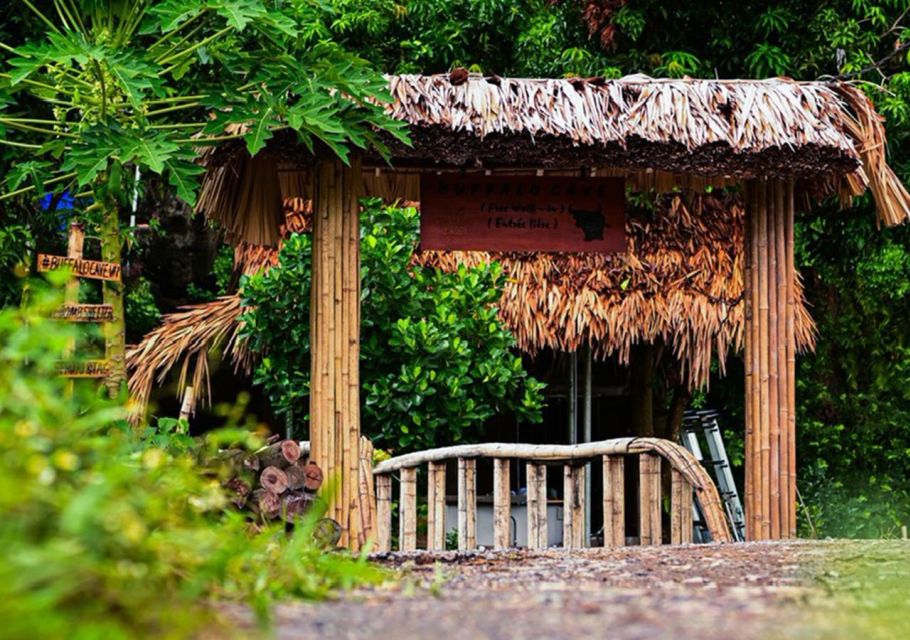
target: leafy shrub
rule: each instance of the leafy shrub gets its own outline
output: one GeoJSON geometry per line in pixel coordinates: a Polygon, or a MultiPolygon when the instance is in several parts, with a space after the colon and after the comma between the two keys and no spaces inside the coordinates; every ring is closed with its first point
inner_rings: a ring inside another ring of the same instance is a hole
{"type": "Polygon", "coordinates": [[[157,326],[161,313],[156,303],[150,281],[142,276],[127,286],[125,306],[126,325],[132,338],[140,338],[146,333],[157,326]]]}
{"type": "Polygon", "coordinates": [[[217,637],[232,634],[212,600],[247,601],[266,621],[270,601],[283,596],[319,597],[334,589],[377,577],[374,571],[362,561],[329,554],[314,546],[304,527],[289,537],[283,527],[252,530],[241,514],[225,510],[226,500],[218,474],[202,473],[198,462],[227,441],[249,441],[252,437],[243,430],[225,431],[203,443],[194,442],[169,423],[139,439],[122,421],[123,407],[99,396],[93,383],[79,381],[72,395],[65,393],[65,382],[54,374],[55,360],[71,338],[73,327],[43,319],[61,300],[39,289],[32,294],[35,314],[12,308],[0,311],[0,610],[4,638],[105,638],[186,637],[205,630],[217,637]]]}
{"type": "MultiPolygon", "coordinates": [[[[361,371],[363,399],[364,430],[382,446],[406,449],[427,447],[461,439],[467,430],[480,428],[485,420],[498,413],[513,412],[523,421],[540,421],[542,384],[525,373],[520,356],[513,354],[514,338],[501,324],[496,306],[500,296],[502,273],[497,263],[450,273],[410,265],[417,238],[419,219],[415,208],[382,207],[378,200],[368,200],[362,213],[362,316],[361,371]]],[[[293,235],[283,246],[278,267],[243,281],[244,302],[254,308],[244,318],[253,349],[264,355],[254,380],[264,386],[276,410],[298,426],[304,424],[309,390],[309,326],[311,243],[308,235],[293,235]]]]}

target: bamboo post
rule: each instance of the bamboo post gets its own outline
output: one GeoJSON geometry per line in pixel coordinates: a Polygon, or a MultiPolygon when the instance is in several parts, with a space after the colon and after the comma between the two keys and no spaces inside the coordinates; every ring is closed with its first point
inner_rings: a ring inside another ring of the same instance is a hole
{"type": "Polygon", "coordinates": [[[376,534],[377,520],[377,508],[373,477],[373,456],[374,448],[371,440],[361,435],[360,442],[360,461],[358,478],[359,482],[359,494],[361,501],[361,513],[362,523],[360,535],[360,546],[366,545],[367,540],[376,534]]]}
{"type": "Polygon", "coordinates": [[[458,458],[458,550],[469,550],[476,548],[476,460],[472,458],[458,458]]]}
{"type": "Polygon", "coordinates": [[[787,285],[785,330],[786,334],[786,401],[788,409],[787,420],[787,456],[786,460],[787,478],[788,536],[795,539],[797,532],[796,460],[796,408],[795,385],[796,375],[795,366],[796,350],[795,327],[795,289],[797,276],[794,263],[794,183],[789,181],[786,197],[785,226],[785,246],[786,280],[787,285]]]}
{"type": "Polygon", "coordinates": [[[766,183],[762,181],[759,193],[758,241],[759,253],[758,259],[759,275],[759,358],[760,388],[759,443],[760,462],[758,482],[761,499],[761,509],[759,515],[760,539],[768,539],[770,535],[770,435],[771,409],[769,389],[770,385],[770,346],[769,336],[770,312],[768,291],[769,285],[768,222],[768,188],[766,183]]]}
{"type": "Polygon", "coordinates": [[[391,536],[392,514],[391,510],[392,494],[392,478],[390,474],[376,475],[377,517],[377,537],[376,548],[378,552],[387,552],[391,550],[391,536]]]}
{"type": "Polygon", "coordinates": [[[547,525],[546,465],[531,461],[526,464],[527,482],[527,513],[528,549],[546,549],[548,540],[547,525]]]}
{"type": "Polygon", "coordinates": [[[624,458],[619,455],[604,455],[602,459],[603,463],[603,493],[604,547],[617,547],[625,545],[625,503],[624,480],[624,458]]]}
{"type": "Polygon", "coordinates": [[[678,544],[691,543],[693,531],[692,526],[692,487],[678,470],[672,468],[671,475],[671,511],[670,538],[671,544],[678,544]]]}
{"type": "Polygon", "coordinates": [[[769,357],[769,433],[768,437],[769,465],[769,539],[781,539],[780,488],[780,412],[784,405],[779,400],[779,346],[778,297],[777,222],[783,202],[782,182],[776,180],[769,182],[767,215],[768,241],[768,273],[769,341],[768,345],[769,357]]]}
{"type": "Polygon", "coordinates": [[[584,466],[565,464],[564,469],[563,530],[563,548],[583,548],[585,544],[585,486],[586,470],[584,466]]]}
{"type": "Polygon", "coordinates": [[[404,551],[412,551],[417,549],[417,468],[407,468],[401,470],[400,474],[399,537],[399,550],[404,551]]]}
{"type": "MultiPolygon", "coordinates": [[[[68,239],[68,245],[67,254],[68,258],[82,259],[84,254],[84,228],[83,224],[75,221],[70,224],[68,239]]],[[[65,286],[64,297],[65,304],[77,304],[79,301],[79,293],[80,283],[78,278],[72,277],[67,282],[65,286]]],[[[65,358],[73,357],[76,347],[75,337],[68,344],[64,354],[65,358]]],[[[67,392],[71,396],[74,392],[75,379],[67,380],[66,386],[67,392]]]]}
{"type": "Polygon", "coordinates": [[[353,157],[350,167],[336,160],[322,162],[318,166],[313,198],[314,211],[312,240],[311,343],[311,385],[310,406],[311,456],[333,481],[328,486],[335,488],[329,499],[328,516],[338,521],[342,529],[341,545],[357,550],[363,541],[359,474],[360,466],[359,333],[360,325],[359,226],[358,198],[362,182],[360,160],[353,157]]]}
{"type": "Polygon", "coordinates": [[[752,518],[755,512],[754,505],[754,484],[751,472],[753,467],[755,436],[754,428],[757,414],[757,404],[753,392],[755,388],[755,333],[754,324],[757,318],[755,310],[754,295],[757,289],[754,283],[757,276],[755,257],[756,248],[754,227],[757,214],[757,195],[755,183],[750,181],[746,186],[746,208],[744,222],[744,240],[745,268],[743,297],[745,302],[744,317],[745,330],[744,335],[745,400],[744,407],[745,419],[744,452],[745,465],[744,502],[746,521],[746,539],[753,539],[754,533],[752,518]]]}
{"type": "Polygon", "coordinates": [[[430,462],[428,466],[428,495],[427,510],[428,514],[427,523],[427,550],[445,550],[445,484],[446,462],[430,462]]]}
{"type": "Polygon", "coordinates": [[[180,420],[188,421],[192,414],[195,403],[195,395],[193,386],[189,385],[184,389],[184,393],[179,416],[180,420]]]}
{"type": "Polygon", "coordinates": [[[658,545],[662,543],[661,518],[661,456],[650,453],[644,453],[639,456],[639,489],[640,545],[658,545]]]}
{"type": "Polygon", "coordinates": [[[494,493],[493,500],[494,520],[493,545],[495,549],[505,549],[511,547],[511,518],[510,459],[496,458],[494,462],[494,493]]]}

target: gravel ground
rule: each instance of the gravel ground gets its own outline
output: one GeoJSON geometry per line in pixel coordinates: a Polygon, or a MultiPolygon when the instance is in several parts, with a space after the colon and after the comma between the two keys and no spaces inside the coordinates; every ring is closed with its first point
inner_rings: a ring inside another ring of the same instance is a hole
{"type": "MultiPolygon", "coordinates": [[[[850,579],[845,592],[869,592],[867,568],[876,568],[874,580],[880,580],[881,567],[889,567],[889,579],[900,587],[910,584],[910,546],[903,542],[790,542],[605,549],[489,552],[384,554],[373,559],[398,573],[400,579],[384,586],[356,591],[329,602],[283,604],[274,611],[278,639],[409,639],[614,638],[624,640],[678,638],[705,640],[800,639],[859,637],[891,638],[893,626],[880,633],[857,633],[842,618],[867,630],[867,618],[857,617],[840,595],[842,575],[850,579]]],[[[910,586],[900,600],[910,598],[910,586]]]]}

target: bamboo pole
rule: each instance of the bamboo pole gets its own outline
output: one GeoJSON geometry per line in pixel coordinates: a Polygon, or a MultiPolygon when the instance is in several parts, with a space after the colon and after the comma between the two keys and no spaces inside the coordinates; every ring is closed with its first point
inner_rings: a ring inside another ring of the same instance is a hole
{"type": "Polygon", "coordinates": [[[780,504],[780,409],[782,404],[779,400],[779,344],[778,297],[777,222],[783,198],[782,183],[778,180],[773,180],[768,183],[767,227],[768,231],[768,267],[769,345],[769,434],[768,438],[769,464],[768,480],[769,484],[769,510],[767,514],[769,521],[769,539],[781,539],[780,504]]]}
{"type": "Polygon", "coordinates": [[[311,435],[312,457],[332,479],[328,515],[338,521],[342,530],[341,545],[358,550],[365,539],[363,528],[367,515],[361,511],[369,508],[359,482],[361,461],[359,379],[359,214],[357,200],[361,183],[360,159],[353,158],[349,167],[336,160],[323,162],[317,168],[314,188],[313,245],[313,275],[311,307],[311,435]]]}
{"type": "Polygon", "coordinates": [[[428,472],[428,493],[427,510],[428,514],[427,525],[427,550],[445,550],[445,482],[446,464],[442,462],[430,462],[428,472]]]}
{"type": "Polygon", "coordinates": [[[392,514],[391,510],[392,490],[392,477],[388,474],[376,476],[377,518],[377,533],[376,550],[379,552],[387,552],[391,550],[391,534],[392,514]]]}
{"type": "Polygon", "coordinates": [[[563,482],[564,495],[563,502],[563,548],[583,548],[585,544],[585,531],[586,527],[585,514],[585,489],[586,467],[567,463],[564,467],[563,482]]]}
{"type": "Polygon", "coordinates": [[[604,547],[610,547],[625,546],[625,505],[624,482],[624,458],[618,455],[603,455],[602,459],[603,471],[603,507],[604,529],[604,547]]]}
{"type": "Polygon", "coordinates": [[[476,548],[476,460],[472,458],[458,458],[458,550],[469,550],[476,548]]]}
{"type": "Polygon", "coordinates": [[[674,468],[671,472],[671,544],[683,544],[692,542],[692,488],[681,473],[674,468]]]}
{"type": "MultiPolygon", "coordinates": [[[[68,245],[67,254],[68,258],[82,259],[84,254],[84,227],[82,223],[73,221],[70,225],[68,237],[68,245]]],[[[64,297],[65,304],[78,304],[80,283],[79,279],[74,276],[67,281],[65,286],[64,297]]],[[[64,352],[64,358],[71,358],[75,352],[77,345],[75,335],[68,343],[64,352]]],[[[74,392],[75,379],[66,380],[66,391],[68,395],[72,396],[74,392]]]]}
{"type": "Polygon", "coordinates": [[[754,430],[756,411],[753,395],[755,358],[753,353],[755,313],[753,295],[755,288],[752,281],[755,276],[754,239],[753,224],[756,214],[756,190],[755,183],[750,181],[745,185],[746,205],[744,224],[744,243],[745,267],[743,296],[745,305],[744,314],[744,329],[745,405],[744,447],[745,471],[744,486],[744,502],[747,540],[753,538],[753,529],[751,518],[754,512],[754,485],[751,474],[755,435],[754,430]]]}
{"type": "Polygon", "coordinates": [[[361,519],[360,546],[362,547],[368,540],[376,535],[377,523],[377,505],[373,479],[373,455],[374,449],[372,443],[368,438],[361,436],[360,441],[360,463],[358,471],[360,506],[361,519]]]}
{"type": "Polygon", "coordinates": [[[771,408],[769,390],[770,384],[769,335],[770,313],[768,291],[769,285],[768,216],[768,185],[763,180],[759,198],[759,366],[761,394],[759,424],[760,431],[759,446],[760,455],[759,488],[761,499],[760,524],[760,539],[768,539],[770,535],[770,428],[770,420],[771,408]]]}
{"type": "Polygon", "coordinates": [[[790,181],[787,189],[785,219],[785,248],[787,293],[786,340],[786,365],[787,375],[786,380],[788,413],[787,430],[787,477],[788,537],[795,538],[797,534],[796,465],[796,409],[795,386],[796,377],[795,300],[796,271],[794,261],[794,183],[790,181]]]}
{"type": "Polygon", "coordinates": [[[651,453],[644,453],[639,456],[639,515],[640,529],[639,533],[641,545],[658,545],[662,543],[661,518],[661,457],[651,453]]]}
{"type": "Polygon", "coordinates": [[[179,417],[182,420],[188,421],[193,411],[193,408],[195,404],[195,395],[193,386],[189,385],[184,389],[184,392],[179,417]]]}
{"type": "Polygon", "coordinates": [[[776,449],[774,457],[777,468],[777,493],[775,513],[779,522],[776,532],[776,539],[789,538],[789,471],[788,466],[789,434],[789,421],[787,351],[788,278],[786,250],[786,236],[787,202],[789,183],[780,182],[776,184],[777,189],[774,224],[774,237],[776,260],[776,281],[777,349],[776,359],[777,363],[778,432],[775,441],[776,449]]]}
{"type": "Polygon", "coordinates": [[[505,458],[495,458],[494,463],[494,496],[493,500],[494,520],[493,545],[495,549],[503,549],[511,547],[511,521],[510,460],[505,458]]]}
{"type": "Polygon", "coordinates": [[[417,549],[417,472],[416,468],[401,469],[400,476],[399,550],[404,551],[412,551],[417,549]]]}
{"type": "Polygon", "coordinates": [[[526,467],[527,481],[527,533],[529,549],[546,549],[548,540],[547,527],[546,465],[534,462],[528,462],[526,467]]]}

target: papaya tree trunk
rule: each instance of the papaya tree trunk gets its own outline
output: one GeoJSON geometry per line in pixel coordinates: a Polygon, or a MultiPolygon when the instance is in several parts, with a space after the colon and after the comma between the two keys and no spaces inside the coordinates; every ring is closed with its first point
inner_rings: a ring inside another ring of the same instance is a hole
{"type": "MultiPolygon", "coordinates": [[[[122,384],[126,381],[125,358],[125,322],[123,285],[122,280],[118,282],[110,281],[103,281],[103,302],[113,307],[113,320],[104,324],[106,358],[111,362],[111,373],[105,383],[112,398],[118,395],[122,384]]],[[[100,230],[102,261],[121,265],[122,243],[119,218],[120,208],[117,199],[110,195],[103,197],[102,217],[100,230]]]]}

